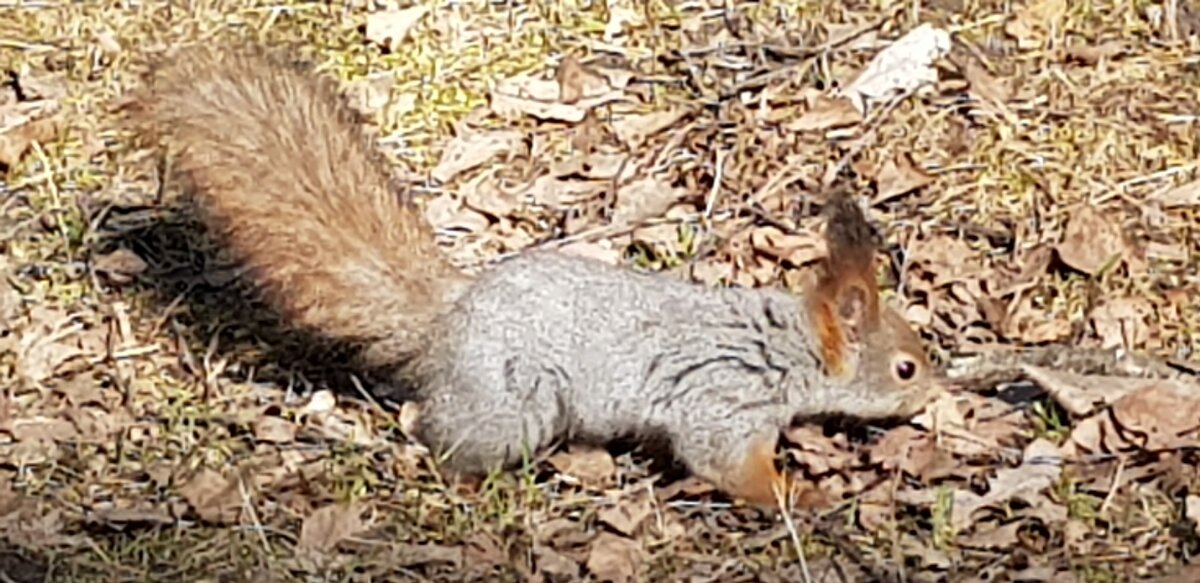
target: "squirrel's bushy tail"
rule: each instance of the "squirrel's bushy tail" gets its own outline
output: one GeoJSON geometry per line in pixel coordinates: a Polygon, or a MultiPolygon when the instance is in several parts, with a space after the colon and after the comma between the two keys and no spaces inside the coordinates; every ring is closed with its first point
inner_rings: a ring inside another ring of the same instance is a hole
{"type": "Polygon", "coordinates": [[[144,88],[123,104],[127,118],[141,134],[173,147],[172,163],[191,188],[204,213],[282,316],[292,324],[366,346],[369,363],[390,364],[419,352],[423,334],[467,278],[437,249],[430,225],[395,182],[333,82],[260,48],[226,47],[188,49],[154,65],[144,88]]]}

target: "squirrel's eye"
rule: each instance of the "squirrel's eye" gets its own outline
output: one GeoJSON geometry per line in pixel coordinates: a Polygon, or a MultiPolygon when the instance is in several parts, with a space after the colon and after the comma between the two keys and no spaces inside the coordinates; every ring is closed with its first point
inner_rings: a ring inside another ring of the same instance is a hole
{"type": "Polygon", "coordinates": [[[895,372],[898,378],[903,381],[911,380],[916,375],[917,366],[912,360],[902,359],[895,363],[895,372]]]}

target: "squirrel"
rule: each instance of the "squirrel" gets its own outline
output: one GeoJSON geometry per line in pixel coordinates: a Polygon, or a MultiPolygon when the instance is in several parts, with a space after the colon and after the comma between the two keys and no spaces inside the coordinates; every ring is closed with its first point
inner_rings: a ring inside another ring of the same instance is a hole
{"type": "Polygon", "coordinates": [[[846,194],[826,202],[828,253],[812,286],[798,294],[776,289],[708,286],[549,250],[528,250],[470,276],[452,264],[411,195],[391,174],[335,80],[261,46],[197,47],[158,61],[124,107],[138,134],[174,149],[173,161],[209,222],[285,322],[362,346],[364,362],[394,364],[394,381],[414,387],[420,413],[414,435],[450,474],[473,478],[515,466],[528,456],[565,441],[601,443],[624,437],[666,436],[673,454],[689,471],[737,500],[772,506],[790,483],[775,462],[781,432],[798,416],[832,414],[871,419],[916,415],[938,394],[940,379],[912,326],[880,300],[873,269],[877,243],[860,207],[846,194]]]}

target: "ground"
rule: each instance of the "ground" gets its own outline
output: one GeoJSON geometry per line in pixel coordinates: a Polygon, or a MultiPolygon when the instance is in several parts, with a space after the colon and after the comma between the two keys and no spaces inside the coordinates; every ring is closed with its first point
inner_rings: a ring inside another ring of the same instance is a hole
{"type": "Polygon", "coordinates": [[[1185,2],[941,1],[922,3],[697,0],[416,3],[242,2],[25,2],[0,7],[0,207],[0,580],[770,580],[1053,581],[1195,580],[1200,479],[1195,468],[1200,395],[1192,364],[1200,344],[1200,183],[1196,175],[1200,105],[1200,15],[1185,2]],[[805,485],[781,514],[751,509],[672,469],[659,470],[635,444],[603,450],[559,449],[473,489],[449,487],[408,432],[415,409],[380,397],[340,352],[296,336],[246,293],[235,269],[192,219],[153,153],[133,142],[111,113],[150,58],[184,42],[217,42],[228,35],[287,47],[345,83],[399,176],[409,181],[453,260],[470,270],[527,247],[550,246],[714,285],[793,286],[822,256],[820,205],[824,183],[847,183],[863,196],[891,260],[879,282],[959,383],[920,417],[891,424],[805,423],[789,430],[788,464],[805,485]],[[946,43],[934,61],[910,50],[910,68],[890,68],[892,85],[923,79],[911,92],[856,103],[871,87],[859,73],[904,35],[946,43]],[[1130,348],[1147,368],[1120,358],[1130,348]]]}

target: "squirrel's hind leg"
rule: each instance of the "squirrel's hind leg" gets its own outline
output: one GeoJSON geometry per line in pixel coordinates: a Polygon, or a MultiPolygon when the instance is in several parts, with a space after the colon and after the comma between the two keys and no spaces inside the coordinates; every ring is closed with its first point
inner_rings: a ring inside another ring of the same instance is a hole
{"type": "Polygon", "coordinates": [[[727,416],[707,415],[692,418],[683,426],[676,428],[671,437],[676,456],[697,476],[709,482],[727,494],[755,505],[776,507],[782,499],[787,497],[790,486],[787,476],[776,467],[776,449],[779,439],[779,428],[769,417],[742,412],[727,416]]]}
{"type": "Polygon", "coordinates": [[[420,404],[417,428],[418,439],[429,448],[440,465],[456,473],[484,475],[496,469],[511,469],[527,457],[531,458],[559,436],[565,413],[562,408],[555,383],[536,378],[529,378],[510,366],[502,374],[493,376],[481,374],[484,370],[477,368],[451,382],[436,383],[420,404]]]}

